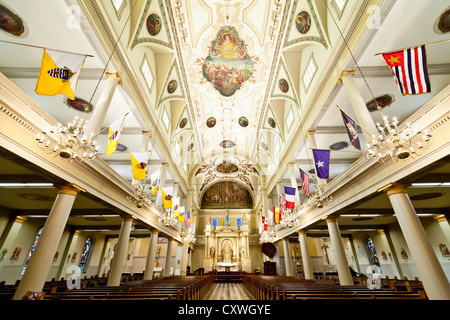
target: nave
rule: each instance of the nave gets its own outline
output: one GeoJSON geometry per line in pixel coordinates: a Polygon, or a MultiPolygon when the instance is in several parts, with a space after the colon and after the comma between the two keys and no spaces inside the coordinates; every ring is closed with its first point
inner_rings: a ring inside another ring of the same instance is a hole
{"type": "Polygon", "coordinates": [[[205,296],[204,300],[254,300],[254,299],[241,283],[215,283],[205,296]]]}

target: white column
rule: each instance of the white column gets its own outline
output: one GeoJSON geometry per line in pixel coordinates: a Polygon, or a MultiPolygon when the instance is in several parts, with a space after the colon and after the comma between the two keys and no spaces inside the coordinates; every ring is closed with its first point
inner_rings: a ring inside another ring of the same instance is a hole
{"type": "MultiPolygon", "coordinates": [[[[306,134],[308,141],[309,144],[311,149],[317,149],[317,145],[315,139],[315,131],[313,130],[308,130],[306,134]]],[[[322,179],[318,177],[317,176],[317,171],[316,174],[317,182],[319,186],[323,186],[327,184],[326,179],[322,179]]],[[[312,157],[312,158],[314,162],[314,157],[312,157]]],[[[314,165],[314,169],[315,171],[315,167],[314,165]]],[[[312,155],[312,150],[311,153],[312,155]]]]}
{"type": "Polygon", "coordinates": [[[367,143],[372,140],[372,135],[378,136],[378,132],[377,128],[363,99],[361,94],[358,89],[353,78],[355,74],[354,70],[351,71],[343,70],[339,79],[338,83],[342,82],[345,90],[350,101],[357,118],[355,120],[363,130],[363,133],[367,143]]]}
{"type": "Polygon", "coordinates": [[[107,79],[105,82],[105,85],[97,103],[94,108],[94,110],[89,120],[88,125],[85,131],[86,138],[97,135],[99,133],[105,118],[111,101],[114,95],[115,90],[118,84],[121,84],[121,80],[118,73],[106,73],[107,79]]]}
{"type": "Polygon", "coordinates": [[[160,180],[160,184],[158,189],[156,205],[159,208],[163,206],[162,192],[162,188],[166,187],[165,186],[166,175],[168,167],[168,163],[161,163],[162,167],[160,180]]]}
{"type": "MultiPolygon", "coordinates": [[[[173,189],[173,198],[174,198],[178,197],[179,189],[179,182],[174,182],[173,189]]],[[[181,206],[181,202],[180,200],[180,204],[181,206]]]]}
{"type": "Polygon", "coordinates": [[[144,280],[152,280],[153,276],[153,272],[156,254],[157,245],[159,230],[155,228],[152,232],[146,263],[146,266],[144,274],[144,280]]]}
{"type": "Polygon", "coordinates": [[[189,242],[185,241],[182,245],[181,263],[180,270],[180,275],[184,276],[185,274],[186,276],[186,270],[188,265],[189,251],[189,242]]]}
{"type": "Polygon", "coordinates": [[[285,262],[286,274],[286,276],[293,276],[292,270],[291,259],[289,244],[289,241],[287,237],[285,238],[283,238],[283,246],[285,262]]]}
{"type": "Polygon", "coordinates": [[[284,197],[284,193],[283,186],[281,182],[276,182],[277,198],[276,204],[277,203],[278,205],[276,206],[279,206],[279,197],[280,195],[284,197]]]}
{"type": "Polygon", "coordinates": [[[300,197],[298,189],[297,178],[296,180],[295,163],[293,162],[289,162],[287,166],[288,166],[289,174],[291,183],[291,187],[295,189],[295,205],[296,207],[300,206],[301,202],[300,201],[300,197]]]}
{"type": "Polygon", "coordinates": [[[168,242],[166,255],[165,260],[164,271],[163,275],[166,277],[170,275],[170,271],[172,254],[172,248],[174,240],[173,238],[168,238],[168,242]]]}
{"type": "Polygon", "coordinates": [[[380,235],[380,237],[384,244],[390,251],[392,255],[392,260],[394,260],[390,262],[392,266],[393,270],[393,271],[397,277],[402,278],[403,278],[403,276],[397,256],[395,252],[395,250],[390,239],[390,236],[386,233],[389,231],[385,230],[377,230],[380,235]]]}
{"type": "Polygon", "coordinates": [[[447,243],[450,243],[450,225],[448,220],[446,216],[442,214],[434,217],[434,218],[438,223],[447,239],[447,243]]]}
{"type": "Polygon", "coordinates": [[[107,286],[119,286],[124,267],[126,260],[128,249],[129,241],[133,219],[132,217],[124,217],[122,223],[117,244],[117,249],[114,255],[110,270],[108,279],[107,286]]]}
{"type": "Polygon", "coordinates": [[[407,244],[416,266],[427,295],[430,300],[450,300],[450,287],[449,282],[435,253],[428,239],[425,231],[408,196],[406,189],[407,185],[398,184],[394,184],[385,190],[388,196],[407,244]]]}
{"type": "Polygon", "coordinates": [[[44,285],[51,266],[53,261],[53,258],[59,244],[74,202],[77,195],[80,191],[87,191],[82,188],[74,184],[59,186],[59,191],[45,224],[32,256],[31,257],[24,275],[13,297],[14,300],[20,300],[27,291],[42,291],[44,285]]]}
{"type": "Polygon", "coordinates": [[[353,285],[353,279],[351,275],[348,263],[346,257],[339,229],[337,223],[336,218],[332,217],[326,218],[326,220],[333,249],[335,261],[337,266],[340,285],[353,285]]]}
{"type": "Polygon", "coordinates": [[[303,267],[305,279],[314,279],[314,276],[312,268],[312,264],[308,245],[306,235],[306,231],[300,230],[298,232],[300,245],[301,247],[301,252],[303,267]]]}

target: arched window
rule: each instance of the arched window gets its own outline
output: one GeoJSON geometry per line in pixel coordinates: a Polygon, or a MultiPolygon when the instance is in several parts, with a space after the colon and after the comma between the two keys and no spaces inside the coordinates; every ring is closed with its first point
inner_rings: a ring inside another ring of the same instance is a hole
{"type": "Polygon", "coordinates": [[[38,232],[33,243],[29,252],[25,260],[24,267],[23,265],[23,269],[20,275],[22,275],[23,276],[27,267],[29,261],[34,251],[39,238],[42,232],[43,228],[42,226],[38,231],[38,232]]]}
{"type": "Polygon", "coordinates": [[[81,273],[84,273],[86,268],[90,252],[91,252],[93,241],[91,237],[88,237],[86,240],[82,254],[80,260],[79,265],[81,273]]]}
{"type": "Polygon", "coordinates": [[[374,243],[371,237],[367,237],[366,240],[366,245],[369,253],[369,257],[371,264],[380,267],[379,259],[378,258],[375,247],[374,243]]]}

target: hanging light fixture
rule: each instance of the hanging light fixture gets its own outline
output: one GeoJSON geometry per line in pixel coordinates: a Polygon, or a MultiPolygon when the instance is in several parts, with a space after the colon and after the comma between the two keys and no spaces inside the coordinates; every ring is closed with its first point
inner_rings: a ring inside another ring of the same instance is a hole
{"type": "Polygon", "coordinates": [[[145,189],[146,186],[147,185],[143,184],[138,186],[134,186],[134,194],[132,195],[128,195],[127,198],[128,201],[135,204],[137,208],[141,208],[145,206],[149,206],[151,202],[145,189]]]}
{"type": "Polygon", "coordinates": [[[292,228],[298,221],[298,219],[296,219],[292,209],[284,209],[286,210],[282,216],[282,218],[280,222],[280,225],[283,227],[287,227],[292,228]]]}
{"type": "Polygon", "coordinates": [[[331,195],[327,195],[325,191],[325,187],[323,185],[317,186],[316,184],[316,191],[313,195],[308,198],[307,202],[306,202],[308,206],[313,206],[319,208],[323,208],[324,204],[329,204],[333,202],[333,199],[331,195]]]}
{"type": "Polygon", "coordinates": [[[173,213],[172,208],[167,208],[163,210],[162,214],[159,218],[158,221],[162,224],[167,227],[171,227],[176,228],[178,224],[178,219],[174,217],[173,213]]]}
{"type": "Polygon", "coordinates": [[[196,240],[192,226],[190,226],[187,233],[184,237],[184,241],[190,243],[195,244],[196,240]]]}
{"type": "Polygon", "coordinates": [[[93,159],[98,155],[98,147],[94,136],[86,137],[84,133],[88,123],[88,121],[84,121],[84,115],[81,119],[77,117],[71,122],[67,126],[63,126],[59,123],[55,126],[49,129],[46,129],[36,135],[36,142],[39,148],[50,154],[58,155],[62,158],[80,162],[93,159]]]}
{"type": "Polygon", "coordinates": [[[384,125],[377,123],[377,127],[380,132],[379,138],[373,136],[373,140],[368,143],[368,156],[373,158],[380,162],[384,163],[391,160],[398,161],[398,159],[406,159],[410,157],[414,158],[419,155],[417,150],[422,150],[428,148],[432,142],[432,136],[427,129],[422,132],[417,128],[412,128],[409,122],[406,124],[405,128],[401,129],[398,126],[398,121],[395,117],[391,123],[386,116],[379,110],[382,115],[384,125]]]}
{"type": "Polygon", "coordinates": [[[274,237],[271,235],[269,231],[263,231],[260,237],[260,241],[258,242],[263,243],[269,243],[273,242],[274,237]]]}

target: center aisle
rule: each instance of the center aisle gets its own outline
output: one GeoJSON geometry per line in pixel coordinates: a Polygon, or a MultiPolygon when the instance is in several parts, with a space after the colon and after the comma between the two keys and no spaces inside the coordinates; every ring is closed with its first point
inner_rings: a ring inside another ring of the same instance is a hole
{"type": "Polygon", "coordinates": [[[215,283],[205,296],[204,300],[254,300],[252,296],[248,292],[241,283],[215,283]]]}

